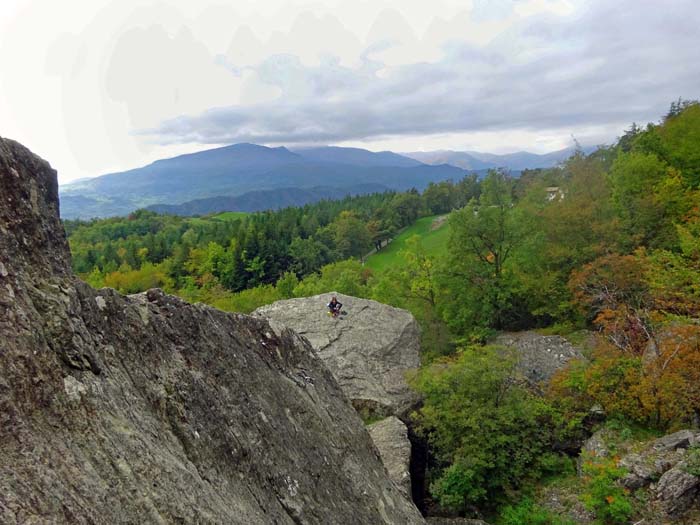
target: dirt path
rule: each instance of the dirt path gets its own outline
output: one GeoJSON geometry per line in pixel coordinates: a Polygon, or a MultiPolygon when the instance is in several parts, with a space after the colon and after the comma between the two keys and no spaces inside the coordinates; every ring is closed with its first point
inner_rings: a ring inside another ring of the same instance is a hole
{"type": "Polygon", "coordinates": [[[432,231],[436,230],[442,226],[447,220],[448,216],[449,215],[445,214],[434,219],[431,225],[430,230],[432,231]]]}

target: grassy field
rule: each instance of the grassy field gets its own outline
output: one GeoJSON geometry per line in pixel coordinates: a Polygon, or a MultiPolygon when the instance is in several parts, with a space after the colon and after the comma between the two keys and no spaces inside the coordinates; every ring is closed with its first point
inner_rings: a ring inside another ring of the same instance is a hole
{"type": "Polygon", "coordinates": [[[229,221],[241,218],[249,213],[243,212],[223,212],[218,214],[201,217],[192,217],[188,219],[189,223],[193,225],[203,224],[209,222],[213,220],[218,221],[229,221]]]}
{"type": "Polygon", "coordinates": [[[423,246],[428,253],[435,255],[439,255],[446,252],[449,233],[449,228],[446,221],[436,229],[432,229],[433,223],[439,216],[430,216],[419,219],[395,238],[389,245],[385,247],[378,253],[372,255],[366,260],[365,265],[370,268],[376,271],[382,271],[387,268],[394,266],[401,263],[400,251],[406,248],[406,240],[415,235],[419,235],[423,246]]]}
{"type": "Polygon", "coordinates": [[[224,212],[213,216],[213,218],[224,220],[233,220],[241,218],[249,214],[246,212],[240,212],[231,211],[227,212],[224,212]]]}

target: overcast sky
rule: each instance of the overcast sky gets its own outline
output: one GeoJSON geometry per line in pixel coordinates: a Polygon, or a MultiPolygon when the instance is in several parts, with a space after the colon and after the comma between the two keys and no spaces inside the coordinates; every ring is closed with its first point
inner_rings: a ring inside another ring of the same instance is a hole
{"type": "Polygon", "coordinates": [[[609,143],[633,122],[657,121],[675,98],[700,98],[700,6],[697,0],[331,0],[316,1],[241,0],[0,0],[0,135],[19,140],[53,164],[61,182],[142,165],[161,157],[242,141],[273,145],[337,144],[398,151],[442,149],[476,150],[500,153],[521,150],[544,152],[567,147],[575,136],[583,145],[609,143]]]}

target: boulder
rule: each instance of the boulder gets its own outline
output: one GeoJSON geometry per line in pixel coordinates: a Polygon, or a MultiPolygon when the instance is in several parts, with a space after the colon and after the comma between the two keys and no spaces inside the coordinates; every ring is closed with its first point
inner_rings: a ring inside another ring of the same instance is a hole
{"type": "Polygon", "coordinates": [[[623,486],[631,490],[635,490],[649,485],[660,478],[663,474],[670,470],[684,460],[687,447],[695,443],[695,436],[691,430],[682,430],[654,440],[650,445],[636,452],[623,456],[620,461],[620,465],[626,469],[627,473],[620,481],[623,486]]]}
{"type": "Polygon", "coordinates": [[[317,296],[279,301],[256,310],[253,315],[267,319],[275,330],[279,331],[287,326],[306,338],[333,374],[345,393],[359,412],[368,416],[405,415],[416,406],[420,398],[409,386],[406,379],[406,373],[420,366],[420,332],[417,322],[409,312],[370,300],[330,292],[317,296]],[[347,314],[334,318],[327,315],[326,305],[333,295],[337,296],[347,314]]]}
{"type": "Polygon", "coordinates": [[[583,475],[582,468],[582,463],[584,459],[601,458],[605,458],[609,456],[610,452],[608,448],[607,442],[612,434],[607,428],[601,428],[592,434],[583,444],[581,448],[581,454],[578,459],[577,464],[577,471],[579,476],[583,475]]]}
{"type": "Polygon", "coordinates": [[[686,449],[690,446],[695,444],[696,440],[694,433],[690,430],[684,429],[657,439],[652,446],[653,449],[660,452],[674,450],[680,448],[686,449]]]}
{"type": "Polygon", "coordinates": [[[682,515],[688,511],[694,504],[700,492],[700,478],[689,473],[685,469],[685,464],[681,462],[677,465],[664,473],[659,480],[654,489],[655,500],[669,517],[677,517],[682,515]]]}
{"type": "Polygon", "coordinates": [[[394,415],[367,426],[371,437],[389,474],[389,476],[404,494],[407,498],[411,499],[411,479],[410,472],[411,444],[408,437],[408,430],[405,424],[394,415]]]}
{"type": "Polygon", "coordinates": [[[648,485],[656,479],[666,470],[663,463],[655,461],[647,455],[632,453],[625,456],[620,460],[619,465],[624,468],[627,472],[619,482],[626,488],[632,490],[636,490],[648,485]]]}
{"type": "Polygon", "coordinates": [[[592,434],[591,437],[586,440],[581,451],[591,456],[600,457],[608,457],[610,453],[609,452],[607,443],[610,439],[612,435],[611,431],[605,428],[601,428],[592,434]]]}
{"type": "Polygon", "coordinates": [[[424,523],[419,513],[390,480],[366,429],[330,372],[305,340],[290,330],[273,331],[264,319],[225,313],[203,305],[191,305],[155,289],[127,298],[110,289],[94,290],[72,275],[66,236],[59,221],[56,176],[50,166],[17,143],[0,138],[0,524],[37,523],[178,523],[285,524],[424,523]]]}
{"type": "Polygon", "coordinates": [[[531,383],[536,384],[549,380],[556,371],[562,368],[572,359],[579,359],[583,358],[581,351],[564,338],[557,335],[546,336],[530,331],[507,333],[499,335],[492,343],[512,348],[517,351],[518,369],[531,383]]]}

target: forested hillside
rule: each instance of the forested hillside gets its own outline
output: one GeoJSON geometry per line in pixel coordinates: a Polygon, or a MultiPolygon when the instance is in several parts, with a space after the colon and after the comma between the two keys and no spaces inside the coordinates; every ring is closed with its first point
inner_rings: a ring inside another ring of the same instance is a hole
{"type": "MultiPolygon", "coordinates": [[[[113,286],[126,293],[158,285],[191,300],[201,300],[226,309],[246,311],[280,298],[335,291],[372,298],[411,310],[423,327],[425,365],[413,380],[426,402],[414,419],[431,448],[431,496],[438,507],[464,515],[484,513],[504,524],[562,524],[567,520],[540,506],[536,496],[544,480],[575,478],[572,459],[591,430],[590,409],[600,410],[611,425],[647,435],[700,425],[700,104],[679,100],[659,123],[632,127],[615,144],[588,155],[578,151],[561,167],[524,172],[518,180],[494,170],[480,183],[474,177],[431,185],[423,192],[385,193],[230,219],[217,218],[185,219],[138,212],[125,219],[67,223],[76,270],[95,286],[113,286]],[[536,390],[515,379],[514,358],[509,352],[486,344],[497,331],[537,329],[579,340],[585,328],[597,336],[587,338],[586,360],[576,360],[536,390]],[[408,240],[395,265],[373,272],[359,260],[374,244],[421,217],[450,212],[448,253],[432,254],[415,238],[408,240]]],[[[643,515],[645,501],[615,484],[624,474],[613,458],[593,459],[577,486],[582,504],[602,523],[627,523],[631,517],[643,515]]]]}
{"type": "Polygon", "coordinates": [[[311,275],[329,263],[360,258],[375,246],[385,243],[398,231],[411,224],[421,215],[447,212],[468,202],[479,191],[476,176],[470,176],[455,184],[450,181],[430,185],[421,196],[416,190],[400,193],[390,192],[321,202],[303,207],[248,214],[223,214],[197,218],[184,218],[140,210],[127,217],[88,221],[65,221],[73,255],[74,270],[95,286],[110,286],[127,294],[158,286],[188,298],[209,302],[221,307],[237,308],[234,293],[244,290],[252,297],[259,293],[261,298],[247,310],[255,308],[271,297],[270,290],[280,279],[293,280],[311,275]]]}

